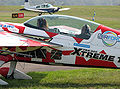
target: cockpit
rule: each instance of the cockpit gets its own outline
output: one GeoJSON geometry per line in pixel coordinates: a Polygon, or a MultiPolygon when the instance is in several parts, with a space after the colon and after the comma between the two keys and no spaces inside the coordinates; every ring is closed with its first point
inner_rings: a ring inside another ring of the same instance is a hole
{"type": "Polygon", "coordinates": [[[45,3],[44,4],[36,6],[37,9],[42,8],[49,8],[53,7],[51,4],[45,3]]]}
{"type": "Polygon", "coordinates": [[[24,25],[28,27],[35,28],[37,30],[42,30],[50,32],[59,34],[69,36],[80,38],[85,39],[89,39],[92,34],[96,29],[96,28],[100,25],[96,23],[91,21],[76,17],[64,15],[44,15],[42,16],[38,16],[31,19],[25,22],[24,25]]]}

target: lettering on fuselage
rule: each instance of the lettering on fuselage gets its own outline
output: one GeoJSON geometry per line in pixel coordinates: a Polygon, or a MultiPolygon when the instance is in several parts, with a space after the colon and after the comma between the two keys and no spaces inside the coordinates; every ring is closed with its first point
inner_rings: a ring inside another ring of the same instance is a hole
{"type": "MultiPolygon", "coordinates": [[[[113,62],[115,58],[115,56],[103,54],[102,53],[98,53],[97,51],[90,50],[78,48],[74,48],[74,52],[71,53],[71,55],[77,55],[77,56],[91,58],[101,60],[113,62]]],[[[119,58],[118,56],[119,60],[118,62],[120,62],[120,56],[119,58]]]]}
{"type": "Polygon", "coordinates": [[[0,27],[10,28],[14,28],[14,26],[10,25],[1,25],[0,23],[0,27]]]}

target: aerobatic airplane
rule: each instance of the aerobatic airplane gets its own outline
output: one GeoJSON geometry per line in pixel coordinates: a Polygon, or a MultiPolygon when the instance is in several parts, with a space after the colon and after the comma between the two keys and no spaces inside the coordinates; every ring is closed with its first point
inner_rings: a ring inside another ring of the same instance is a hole
{"type": "Polygon", "coordinates": [[[40,5],[30,6],[30,5],[28,1],[29,0],[25,0],[24,7],[25,8],[19,10],[24,10],[29,11],[38,12],[40,16],[42,13],[47,13],[51,14],[59,11],[69,10],[71,8],[67,8],[55,7],[48,3],[45,3],[40,5]]]}
{"type": "MultiPolygon", "coordinates": [[[[80,66],[88,66],[99,67],[116,68],[120,68],[120,32],[116,30],[97,23],[77,17],[65,15],[42,15],[33,18],[27,21],[22,24],[6,22],[0,22],[0,66],[8,62],[11,62],[10,67],[1,67],[0,70],[0,74],[9,79],[31,79],[31,77],[20,71],[16,69],[16,65],[18,61],[27,62],[33,62],[49,64],[50,63],[54,64],[55,63],[66,64],[80,66]]],[[[9,84],[4,81],[0,79],[0,84],[3,85],[9,84]]]]}

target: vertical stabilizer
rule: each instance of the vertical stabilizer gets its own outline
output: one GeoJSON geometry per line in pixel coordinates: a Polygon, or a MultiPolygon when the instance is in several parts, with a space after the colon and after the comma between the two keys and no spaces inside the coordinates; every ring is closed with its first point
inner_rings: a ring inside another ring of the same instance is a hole
{"type": "Polygon", "coordinates": [[[24,7],[25,8],[30,8],[30,4],[29,4],[28,0],[25,0],[24,7]]]}

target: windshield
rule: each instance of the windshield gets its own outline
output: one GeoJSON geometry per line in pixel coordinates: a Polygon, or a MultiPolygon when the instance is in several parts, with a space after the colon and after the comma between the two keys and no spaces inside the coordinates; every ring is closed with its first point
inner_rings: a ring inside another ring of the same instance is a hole
{"type": "Polygon", "coordinates": [[[47,8],[54,7],[50,4],[46,3],[44,4],[43,5],[42,3],[41,8],[47,8]]]}
{"type": "Polygon", "coordinates": [[[64,34],[69,36],[78,37],[80,36],[75,36],[81,34],[82,32],[86,32],[82,30],[84,29],[85,31],[86,27],[90,32],[91,35],[96,29],[96,28],[100,25],[96,23],[91,21],[80,18],[75,17],[71,16],[61,15],[42,15],[44,16],[39,16],[27,21],[26,23],[25,21],[25,25],[30,26],[35,28],[39,28],[38,25],[38,19],[43,18],[45,19],[48,25],[49,31],[55,33],[64,34]]]}
{"type": "Polygon", "coordinates": [[[54,7],[50,4],[47,4],[47,7],[54,7]]]}

